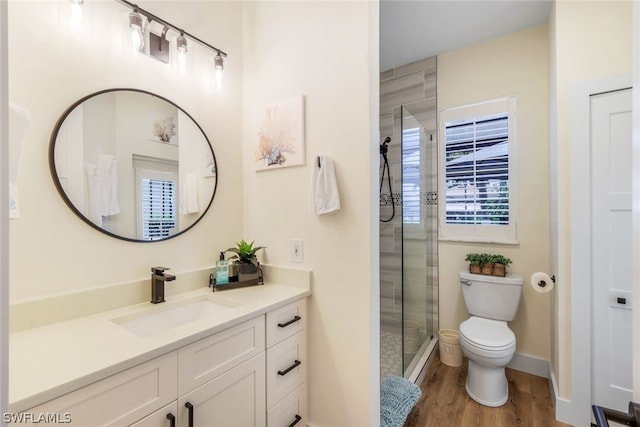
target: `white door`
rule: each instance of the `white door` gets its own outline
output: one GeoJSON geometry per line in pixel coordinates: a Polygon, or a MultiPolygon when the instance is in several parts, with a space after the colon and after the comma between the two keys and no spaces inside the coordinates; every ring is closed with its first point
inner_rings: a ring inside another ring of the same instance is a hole
{"type": "Polygon", "coordinates": [[[592,240],[591,244],[592,302],[592,403],[626,412],[632,396],[632,257],[632,92],[630,88],[591,96],[590,104],[591,118],[591,216],[592,240]]]}

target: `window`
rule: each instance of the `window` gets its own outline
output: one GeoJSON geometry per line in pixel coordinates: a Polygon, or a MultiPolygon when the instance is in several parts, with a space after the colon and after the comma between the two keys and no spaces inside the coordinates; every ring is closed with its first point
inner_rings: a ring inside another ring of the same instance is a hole
{"type": "Polygon", "coordinates": [[[178,162],[171,160],[133,154],[133,165],[136,185],[135,194],[136,199],[137,239],[149,241],[164,239],[177,233],[179,228],[179,220],[177,212],[178,202],[178,162]]]}
{"type": "Polygon", "coordinates": [[[440,165],[439,174],[440,188],[439,193],[440,239],[513,243],[517,242],[517,178],[514,163],[516,149],[515,126],[515,96],[489,102],[440,111],[440,165]]]}
{"type": "Polygon", "coordinates": [[[421,208],[420,201],[421,181],[420,128],[410,128],[408,129],[403,129],[402,136],[402,211],[404,224],[421,224],[421,208]]]}
{"type": "Polygon", "coordinates": [[[141,178],[142,240],[153,240],[164,239],[170,236],[173,232],[176,226],[176,180],[167,180],[147,178],[141,178]]]}

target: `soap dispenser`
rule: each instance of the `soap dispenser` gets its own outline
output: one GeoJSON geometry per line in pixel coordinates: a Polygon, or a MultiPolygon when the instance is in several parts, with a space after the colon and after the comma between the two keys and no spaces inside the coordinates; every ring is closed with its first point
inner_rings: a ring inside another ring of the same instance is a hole
{"type": "Polygon", "coordinates": [[[220,257],[216,264],[216,269],[215,284],[220,285],[229,284],[229,265],[227,259],[225,261],[224,252],[220,252],[220,257]]]}

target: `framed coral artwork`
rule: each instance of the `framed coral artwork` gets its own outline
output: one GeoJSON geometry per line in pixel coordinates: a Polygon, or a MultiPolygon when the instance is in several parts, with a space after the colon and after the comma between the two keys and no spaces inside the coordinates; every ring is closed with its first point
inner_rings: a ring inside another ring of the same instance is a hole
{"type": "Polygon", "coordinates": [[[153,141],[159,142],[167,144],[178,145],[178,131],[177,126],[178,122],[177,113],[177,109],[175,114],[162,112],[163,113],[156,112],[150,113],[149,118],[150,135],[149,139],[153,141]]]}
{"type": "Polygon", "coordinates": [[[290,99],[272,104],[266,107],[264,113],[257,136],[257,144],[255,152],[255,171],[270,170],[292,166],[303,165],[305,157],[304,148],[304,96],[302,95],[290,99]]]}

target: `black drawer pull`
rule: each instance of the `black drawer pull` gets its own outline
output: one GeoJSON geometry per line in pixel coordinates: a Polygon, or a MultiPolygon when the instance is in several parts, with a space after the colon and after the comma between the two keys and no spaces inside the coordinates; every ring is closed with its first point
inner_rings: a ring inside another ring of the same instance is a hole
{"type": "Polygon", "coordinates": [[[166,416],[170,423],[170,427],[175,427],[175,417],[172,413],[168,413],[166,416]]]}
{"type": "Polygon", "coordinates": [[[295,368],[299,366],[302,363],[298,360],[295,360],[294,364],[290,366],[290,367],[283,371],[278,370],[277,374],[283,376],[285,375],[295,368]]]}
{"type": "Polygon", "coordinates": [[[292,324],[301,320],[301,317],[296,315],[294,318],[285,323],[278,323],[278,327],[284,328],[292,324]]]}
{"type": "Polygon", "coordinates": [[[189,414],[188,415],[188,427],[193,427],[194,423],[194,409],[193,405],[189,402],[187,402],[186,401],[185,406],[188,410],[189,414]]]}
{"type": "Polygon", "coordinates": [[[625,305],[626,303],[626,298],[621,297],[617,297],[617,302],[618,304],[622,304],[625,305]]]}
{"type": "Polygon", "coordinates": [[[299,423],[302,418],[298,415],[296,413],[295,417],[295,421],[294,421],[287,427],[293,427],[299,423]]]}

